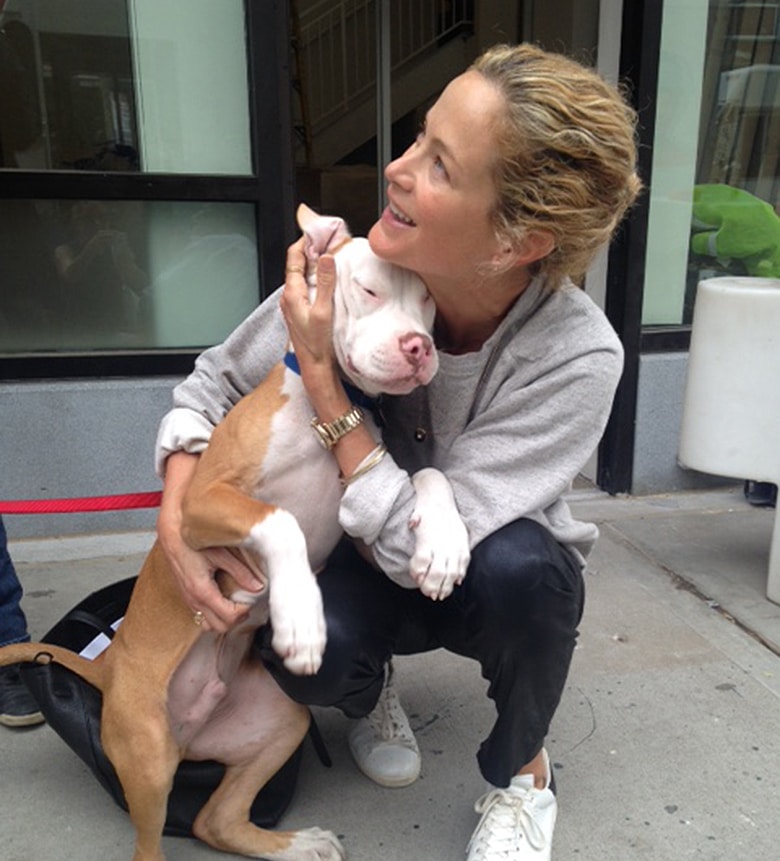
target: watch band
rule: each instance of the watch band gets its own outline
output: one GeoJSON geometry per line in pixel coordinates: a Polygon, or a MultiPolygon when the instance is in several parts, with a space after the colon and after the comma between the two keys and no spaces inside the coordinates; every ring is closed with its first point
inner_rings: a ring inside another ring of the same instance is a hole
{"type": "Polygon", "coordinates": [[[322,422],[315,416],[311,421],[311,427],[315,432],[320,443],[328,450],[332,449],[340,439],[361,425],[364,420],[364,414],[360,407],[353,405],[346,413],[330,422],[322,422]]]}

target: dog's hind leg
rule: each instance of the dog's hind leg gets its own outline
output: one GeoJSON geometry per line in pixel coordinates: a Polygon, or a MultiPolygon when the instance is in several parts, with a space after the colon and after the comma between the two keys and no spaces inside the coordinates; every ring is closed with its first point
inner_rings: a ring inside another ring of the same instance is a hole
{"type": "Polygon", "coordinates": [[[168,799],[176,770],[180,761],[180,753],[169,731],[165,715],[161,712],[155,720],[147,710],[142,710],[143,720],[136,720],[133,726],[128,726],[126,721],[114,722],[110,710],[104,708],[102,719],[102,741],[105,752],[113,764],[124,792],[131,820],[136,830],[136,843],[133,861],[165,861],[161,842],[166,816],[168,799]],[[105,731],[110,726],[112,731],[105,731]]]}
{"type": "Polygon", "coordinates": [[[272,759],[264,757],[260,760],[255,760],[239,765],[229,766],[220,785],[197,817],[194,828],[195,835],[214,848],[222,851],[270,861],[343,861],[345,853],[334,833],[315,827],[292,831],[270,831],[254,825],[249,818],[251,804],[258,792],[277,769],[277,764],[270,765],[272,759]]]}
{"type": "Polygon", "coordinates": [[[339,841],[332,833],[316,828],[283,832],[263,830],[250,822],[250,809],[258,792],[293,754],[304,738],[310,722],[308,709],[288,699],[260,663],[246,664],[231,686],[229,701],[216,717],[193,742],[191,753],[197,757],[214,758],[226,763],[226,771],[222,781],[197,816],[193,830],[197,837],[218,850],[274,861],[341,861],[345,856],[339,841]]]}

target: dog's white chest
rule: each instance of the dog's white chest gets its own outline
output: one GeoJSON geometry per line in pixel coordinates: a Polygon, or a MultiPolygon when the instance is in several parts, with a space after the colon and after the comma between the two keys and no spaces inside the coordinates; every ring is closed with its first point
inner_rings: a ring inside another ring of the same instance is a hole
{"type": "Polygon", "coordinates": [[[343,489],[339,481],[339,470],[334,456],[322,447],[310,426],[313,413],[298,376],[288,369],[285,378],[284,394],[290,398],[273,418],[267,453],[262,465],[261,485],[257,492],[264,500],[287,510],[295,517],[306,539],[310,562],[313,570],[320,569],[340,537],[341,531],[338,521],[338,511],[343,489]]]}

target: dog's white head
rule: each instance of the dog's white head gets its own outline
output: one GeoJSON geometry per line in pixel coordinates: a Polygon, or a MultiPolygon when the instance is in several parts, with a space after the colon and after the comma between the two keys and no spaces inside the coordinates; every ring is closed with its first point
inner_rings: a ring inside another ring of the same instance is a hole
{"type": "Polygon", "coordinates": [[[313,283],[316,261],[322,254],[333,253],[336,265],[337,281],[334,297],[333,339],[336,356],[344,375],[361,390],[371,396],[381,393],[406,394],[418,386],[428,384],[438,369],[438,358],[431,335],[435,313],[435,306],[422,281],[413,273],[379,259],[371,250],[367,239],[351,237],[344,221],[340,218],[318,215],[302,204],[297,213],[299,226],[304,231],[309,283],[313,283]]]}

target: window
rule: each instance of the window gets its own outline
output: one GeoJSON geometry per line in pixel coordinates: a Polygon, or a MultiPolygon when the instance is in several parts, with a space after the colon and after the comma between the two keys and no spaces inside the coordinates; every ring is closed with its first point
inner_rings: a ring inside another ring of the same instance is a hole
{"type": "Polygon", "coordinates": [[[464,70],[478,51],[473,40],[475,0],[392,0],[387,21],[382,23],[381,5],[375,0],[327,0],[323,2],[293,0],[293,57],[296,79],[293,107],[296,135],[295,157],[296,179],[301,199],[321,211],[340,214],[356,234],[366,235],[383,206],[384,182],[379,165],[405,150],[414,138],[425,109],[452,77],[464,70]],[[384,43],[389,89],[377,111],[377,63],[384,43]],[[393,125],[386,138],[387,149],[383,153],[380,127],[393,125]]]}
{"type": "Polygon", "coordinates": [[[105,356],[127,358],[113,366],[129,371],[135,358],[155,354],[160,373],[182,367],[172,356],[194,353],[224,337],[280,279],[292,205],[280,175],[292,145],[284,100],[290,93],[280,83],[286,60],[286,19],[277,10],[261,12],[239,0],[81,0],[8,0],[0,6],[0,351],[0,368],[5,377],[37,365],[51,374],[59,359],[71,359],[60,367],[73,373],[73,357],[99,353],[102,360],[83,367],[105,373],[105,356]],[[261,254],[279,259],[262,266],[261,254]]]}
{"type": "Polygon", "coordinates": [[[694,0],[685,4],[666,2],[664,6],[649,222],[643,321],[645,326],[685,326],[690,324],[697,283],[703,278],[726,274],[780,277],[780,179],[778,172],[780,153],[780,1],[746,2],[739,0],[694,0]]]}
{"type": "Polygon", "coordinates": [[[0,316],[0,343],[4,353],[55,352],[199,348],[221,341],[257,304],[259,293],[254,207],[248,204],[99,200],[4,200],[0,217],[0,265],[4,287],[0,316]]]}

